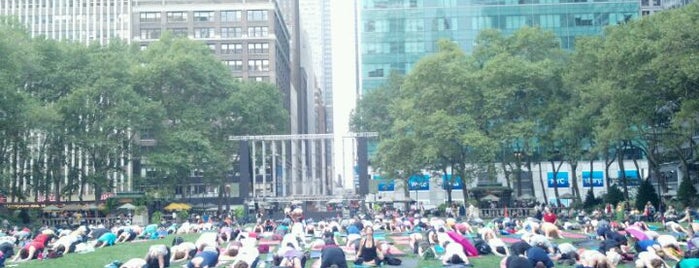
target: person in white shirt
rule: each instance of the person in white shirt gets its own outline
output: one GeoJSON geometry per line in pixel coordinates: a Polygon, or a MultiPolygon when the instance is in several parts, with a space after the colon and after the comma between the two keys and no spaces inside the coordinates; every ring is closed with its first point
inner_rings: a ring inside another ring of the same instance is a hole
{"type": "Polygon", "coordinates": [[[467,265],[470,264],[468,259],[461,244],[453,242],[446,243],[444,254],[441,259],[443,265],[456,264],[463,264],[467,265]]]}

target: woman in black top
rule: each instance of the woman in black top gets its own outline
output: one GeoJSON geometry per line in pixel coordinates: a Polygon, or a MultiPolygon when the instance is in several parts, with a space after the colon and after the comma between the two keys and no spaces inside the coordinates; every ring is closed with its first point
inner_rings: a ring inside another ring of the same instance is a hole
{"type": "Polygon", "coordinates": [[[380,265],[382,259],[382,254],[378,249],[375,240],[373,236],[373,227],[369,226],[364,228],[364,237],[360,241],[357,258],[354,264],[380,265]]]}

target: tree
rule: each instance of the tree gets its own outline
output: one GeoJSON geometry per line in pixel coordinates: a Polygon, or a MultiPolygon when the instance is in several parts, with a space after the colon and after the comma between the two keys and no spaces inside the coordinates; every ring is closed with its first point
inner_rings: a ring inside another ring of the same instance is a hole
{"type": "Polygon", "coordinates": [[[619,203],[624,201],[626,200],[623,195],[623,192],[614,184],[613,184],[608,187],[608,191],[607,193],[604,197],[604,202],[607,203],[611,204],[615,206],[619,203]]]}
{"type": "Polygon", "coordinates": [[[583,207],[584,209],[589,210],[603,203],[601,198],[595,198],[593,191],[592,189],[588,190],[586,196],[584,200],[583,207]]]}
{"type": "Polygon", "coordinates": [[[353,132],[377,132],[381,134],[387,133],[390,129],[394,121],[390,111],[391,107],[397,98],[404,80],[402,76],[392,71],[386,83],[377,88],[365,93],[358,102],[357,106],[352,112],[350,120],[350,126],[353,132]]]}
{"type": "MultiPolygon", "coordinates": [[[[115,41],[104,47],[94,45],[85,49],[86,54],[90,57],[90,63],[88,67],[91,71],[91,76],[78,88],[72,91],[58,102],[59,110],[63,116],[63,124],[70,134],[70,143],[75,145],[77,150],[85,157],[85,163],[79,171],[79,179],[81,185],[89,184],[95,188],[95,199],[99,200],[102,192],[111,190],[123,169],[123,164],[130,162],[131,149],[135,140],[135,130],[141,129],[159,115],[159,106],[139,96],[131,88],[131,71],[132,61],[126,44],[115,41]]],[[[82,200],[82,191],[78,197],[82,200]]],[[[80,187],[81,191],[86,187],[80,187]]]]}
{"type": "Polygon", "coordinates": [[[660,208],[660,200],[658,194],[655,189],[651,183],[649,179],[642,179],[638,191],[635,202],[635,207],[643,212],[645,204],[650,201],[656,208],[660,208]]]}
{"type": "Polygon", "coordinates": [[[695,206],[697,199],[697,190],[691,180],[687,179],[683,179],[679,186],[677,193],[677,197],[684,206],[695,206]]]}
{"type": "MultiPolygon", "coordinates": [[[[381,168],[387,170],[399,170],[405,172],[403,179],[420,169],[451,170],[454,178],[461,178],[461,183],[464,187],[464,198],[467,199],[468,185],[473,178],[484,171],[497,146],[485,134],[482,130],[484,123],[477,121],[475,117],[480,109],[478,105],[482,100],[472,69],[473,65],[462,51],[453,42],[441,40],[439,52],[421,59],[415,66],[411,73],[406,76],[394,105],[391,105],[391,115],[395,120],[388,137],[380,142],[379,148],[386,151],[380,153],[383,159],[381,168]]],[[[448,186],[448,199],[451,203],[448,186]]]]}

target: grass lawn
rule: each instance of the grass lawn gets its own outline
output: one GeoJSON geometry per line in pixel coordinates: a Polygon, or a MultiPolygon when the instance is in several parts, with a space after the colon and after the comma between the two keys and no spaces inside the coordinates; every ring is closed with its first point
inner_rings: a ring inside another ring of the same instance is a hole
{"type": "MultiPolygon", "coordinates": [[[[18,263],[17,267],[24,268],[44,267],[61,268],[75,267],[96,268],[101,268],[115,260],[119,260],[124,262],[132,258],[144,258],[150,246],[156,244],[162,244],[171,245],[174,236],[170,236],[164,239],[143,242],[121,243],[114,246],[96,249],[94,252],[82,254],[71,253],[56,259],[38,260],[34,260],[22,263],[18,263]]],[[[183,235],[186,241],[194,241],[198,236],[198,234],[183,235]]],[[[7,266],[14,263],[6,263],[7,266]]]]}
{"type": "MultiPolygon", "coordinates": [[[[57,268],[88,267],[101,268],[115,260],[119,260],[124,262],[132,258],[143,258],[151,245],[156,244],[162,244],[171,245],[174,236],[172,235],[164,239],[141,242],[135,242],[117,245],[98,249],[94,252],[83,254],[78,254],[72,253],[57,259],[43,260],[35,260],[19,264],[7,263],[8,267],[15,265],[20,268],[47,267],[57,268]]],[[[413,255],[407,245],[396,245],[402,250],[408,254],[399,258],[403,260],[404,265],[399,267],[410,267],[431,268],[443,267],[438,260],[423,260],[413,255]]],[[[470,258],[471,263],[476,267],[494,268],[499,266],[501,258],[494,255],[486,255],[473,258],[470,258]]],[[[195,241],[200,234],[182,235],[186,241],[195,241]]],[[[577,241],[582,239],[566,239],[557,239],[555,243],[561,243],[577,241]]],[[[306,267],[310,267],[315,260],[308,260],[306,267]]],[[[180,267],[185,262],[181,263],[172,264],[171,267],[180,267]]],[[[619,267],[635,267],[631,264],[619,265],[619,267]]],[[[265,254],[259,258],[263,262],[266,258],[265,254]]],[[[348,261],[348,267],[355,267],[352,263],[348,261]]],[[[573,267],[571,266],[566,266],[556,265],[556,267],[573,267]]],[[[673,261],[667,263],[674,265],[673,261]]],[[[265,267],[271,267],[268,263],[265,267]]],[[[219,267],[227,267],[224,264],[219,267]]],[[[399,266],[385,266],[388,267],[397,267],[399,266]]]]}

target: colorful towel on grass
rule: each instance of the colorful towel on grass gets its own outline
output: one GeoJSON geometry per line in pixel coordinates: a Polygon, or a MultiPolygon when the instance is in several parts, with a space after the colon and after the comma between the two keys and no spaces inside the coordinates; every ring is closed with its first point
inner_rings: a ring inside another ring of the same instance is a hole
{"type": "Polygon", "coordinates": [[[512,237],[502,237],[501,239],[503,242],[511,244],[521,241],[521,239],[512,237]]]}
{"type": "Polygon", "coordinates": [[[394,240],[394,244],[399,245],[410,245],[410,240],[394,240]]]}
{"type": "Polygon", "coordinates": [[[584,234],[574,233],[566,232],[562,232],[562,234],[564,238],[577,239],[587,239],[588,237],[588,236],[584,234]]]}
{"type": "Polygon", "coordinates": [[[278,245],[282,242],[281,241],[275,240],[260,240],[259,242],[258,240],[258,245],[278,245]]]}
{"type": "Polygon", "coordinates": [[[349,246],[349,247],[347,246],[340,246],[340,247],[345,253],[352,254],[356,253],[356,252],[354,248],[355,247],[349,246]]]}
{"type": "Polygon", "coordinates": [[[392,246],[388,249],[387,253],[396,256],[403,256],[407,254],[398,248],[394,246],[392,246]]]}
{"type": "Polygon", "coordinates": [[[399,236],[397,237],[392,237],[390,238],[394,241],[409,241],[410,239],[410,237],[399,236]]]}

